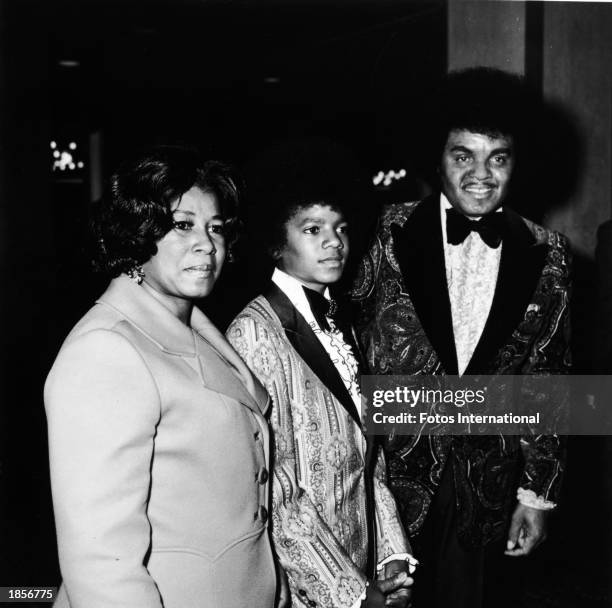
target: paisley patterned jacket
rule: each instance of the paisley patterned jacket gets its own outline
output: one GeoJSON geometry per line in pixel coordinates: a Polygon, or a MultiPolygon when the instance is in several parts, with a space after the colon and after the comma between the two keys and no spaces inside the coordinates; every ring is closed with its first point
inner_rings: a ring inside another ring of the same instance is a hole
{"type": "MultiPolygon", "coordinates": [[[[445,269],[438,195],[416,202],[391,205],[384,210],[374,242],[359,267],[353,295],[358,311],[358,328],[371,374],[457,374],[457,363],[445,269]]],[[[559,492],[564,462],[564,442],[556,436],[475,436],[396,437],[388,443],[389,485],[396,496],[406,530],[411,534],[419,532],[447,461],[453,468],[459,519],[459,537],[464,546],[478,546],[504,535],[517,487],[533,491],[539,497],[556,502],[559,492]]],[[[508,231],[504,241],[493,304],[483,332],[465,374],[565,374],[570,370],[569,327],[570,254],[566,237],[543,228],[507,209],[508,231]]]]}
{"type": "Polygon", "coordinates": [[[267,389],[272,398],[271,421],[274,438],[272,509],[272,530],[275,547],[280,562],[288,574],[293,606],[348,608],[354,605],[365,588],[369,547],[376,562],[395,553],[411,552],[394,500],[385,482],[385,465],[381,447],[366,441],[355,406],[332,362],[310,327],[282,291],[272,284],[269,293],[254,300],[234,319],[227,332],[228,339],[255,375],[267,389]]]}

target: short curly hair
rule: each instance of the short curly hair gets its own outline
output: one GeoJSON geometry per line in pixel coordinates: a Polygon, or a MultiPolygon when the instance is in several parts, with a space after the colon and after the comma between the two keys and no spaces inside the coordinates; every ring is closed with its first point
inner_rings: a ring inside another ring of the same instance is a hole
{"type": "Polygon", "coordinates": [[[215,196],[226,223],[226,237],[229,250],[237,237],[239,223],[238,210],[240,195],[240,183],[233,169],[220,161],[205,161],[197,151],[191,148],[178,146],[157,146],[125,164],[111,177],[107,193],[94,209],[92,224],[96,245],[94,257],[94,267],[99,271],[114,277],[148,261],[157,251],[157,242],[172,229],[172,208],[174,203],[193,186],[215,196]]]}

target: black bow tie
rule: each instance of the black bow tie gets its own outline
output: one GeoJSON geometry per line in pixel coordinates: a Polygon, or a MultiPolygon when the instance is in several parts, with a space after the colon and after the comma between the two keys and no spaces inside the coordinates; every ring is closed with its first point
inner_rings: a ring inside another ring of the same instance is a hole
{"type": "Polygon", "coordinates": [[[320,293],[305,287],[303,288],[314,317],[322,330],[329,332],[331,329],[328,322],[328,318],[332,319],[337,329],[341,332],[344,342],[350,346],[360,369],[362,364],[360,351],[353,334],[350,313],[346,305],[339,306],[335,299],[328,299],[320,293]]]}
{"type": "Polygon", "coordinates": [[[472,231],[477,232],[485,243],[492,248],[498,248],[505,235],[506,223],[506,217],[503,211],[491,213],[482,217],[480,220],[471,220],[453,208],[447,210],[446,220],[447,236],[448,243],[455,245],[462,243],[472,231]]]}
{"type": "Polygon", "coordinates": [[[338,310],[337,303],[332,299],[328,299],[320,293],[308,288],[303,287],[304,291],[309,303],[312,312],[317,322],[321,328],[326,331],[330,331],[330,327],[327,318],[331,318],[335,320],[338,310]]]}

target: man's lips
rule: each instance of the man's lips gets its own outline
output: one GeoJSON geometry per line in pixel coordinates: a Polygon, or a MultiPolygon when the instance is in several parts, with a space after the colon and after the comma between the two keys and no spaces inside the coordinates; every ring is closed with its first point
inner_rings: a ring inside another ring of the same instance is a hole
{"type": "Polygon", "coordinates": [[[484,183],[470,183],[461,187],[466,193],[475,198],[489,198],[496,189],[496,185],[492,184],[484,183]]]}
{"type": "Polygon", "coordinates": [[[472,192],[486,192],[495,189],[496,185],[489,183],[468,183],[462,186],[463,189],[472,192]]]}
{"type": "Polygon", "coordinates": [[[331,265],[339,265],[343,263],[344,258],[340,256],[332,256],[334,257],[329,257],[319,260],[320,263],[323,263],[331,265]]]}

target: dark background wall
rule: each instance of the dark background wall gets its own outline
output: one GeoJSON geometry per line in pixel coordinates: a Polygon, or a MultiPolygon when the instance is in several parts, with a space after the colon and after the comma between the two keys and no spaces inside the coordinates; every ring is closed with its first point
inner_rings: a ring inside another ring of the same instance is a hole
{"type": "MultiPolygon", "coordinates": [[[[163,0],[1,0],[0,9],[0,265],[2,297],[2,398],[0,413],[0,585],[57,584],[59,580],[48,477],[42,389],[44,378],[65,335],[105,286],[89,272],[86,254],[86,227],[90,203],[101,194],[101,184],[120,160],[145,144],[177,142],[196,144],[206,155],[244,165],[277,137],[326,134],[353,148],[369,178],[380,170],[407,168],[408,177],[388,189],[369,192],[371,207],[413,196],[423,188],[419,173],[419,111],[426,91],[449,69],[485,64],[524,74],[550,105],[556,137],[538,160],[527,212],[569,235],[577,257],[575,329],[578,371],[594,371],[593,346],[598,329],[592,310],[598,293],[593,264],[596,226],[611,216],[612,118],[611,108],[612,6],[607,3],[341,0],[327,1],[163,0]],[[83,169],[52,171],[52,140],[60,149],[76,142],[75,159],[84,162],[83,169]]],[[[573,596],[577,606],[605,606],[612,565],[609,558],[610,446],[603,439],[579,439],[571,443],[565,505],[554,518],[552,538],[533,561],[535,605],[549,605],[536,594],[573,596]]],[[[239,273],[229,271],[206,308],[222,325],[251,295],[240,286],[239,273]]]]}

